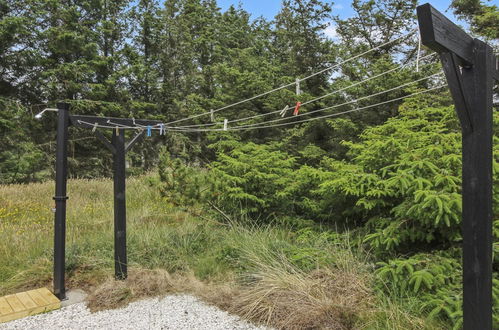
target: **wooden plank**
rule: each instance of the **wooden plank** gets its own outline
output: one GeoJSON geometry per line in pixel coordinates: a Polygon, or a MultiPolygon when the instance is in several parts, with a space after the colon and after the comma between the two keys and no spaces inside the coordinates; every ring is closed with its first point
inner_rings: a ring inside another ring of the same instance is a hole
{"type": "Polygon", "coordinates": [[[43,306],[41,307],[37,307],[32,309],[28,309],[18,312],[11,313],[6,315],[0,315],[0,323],[7,322],[18,319],[46,312],[59,308],[60,307],[52,306],[43,306]]]}
{"type": "Polygon", "coordinates": [[[17,293],[16,296],[26,308],[27,309],[32,309],[38,307],[38,306],[30,297],[26,292],[20,292],[22,293],[17,293]]]}
{"type": "Polygon", "coordinates": [[[434,8],[428,3],[417,7],[417,11],[421,40],[424,45],[438,52],[450,52],[454,53],[462,60],[462,64],[469,66],[473,61],[473,43],[474,39],[471,37],[459,27],[434,8]]]}
{"type": "Polygon", "coordinates": [[[18,298],[14,295],[7,295],[9,296],[5,296],[5,298],[11,307],[14,312],[18,312],[22,311],[26,309],[25,307],[18,298]]]}
{"type": "Polygon", "coordinates": [[[32,291],[27,291],[27,293],[34,302],[39,306],[45,306],[49,304],[49,302],[40,295],[37,290],[30,290],[32,291]]]}
{"type": "Polygon", "coordinates": [[[10,314],[14,312],[11,307],[8,303],[5,297],[0,297],[0,315],[5,315],[10,314]]]}
{"type": "Polygon", "coordinates": [[[23,310],[23,311],[11,313],[12,314],[2,315],[0,317],[0,323],[7,322],[25,317],[30,316],[29,311],[25,310],[23,310]]]}
{"type": "Polygon", "coordinates": [[[49,304],[60,303],[60,300],[54,295],[46,288],[41,288],[37,290],[36,290],[49,304]]]}
{"type": "Polygon", "coordinates": [[[14,294],[3,297],[0,297],[0,323],[10,321],[28,316],[45,312],[60,308],[60,301],[46,288],[38,289],[14,294]]]}

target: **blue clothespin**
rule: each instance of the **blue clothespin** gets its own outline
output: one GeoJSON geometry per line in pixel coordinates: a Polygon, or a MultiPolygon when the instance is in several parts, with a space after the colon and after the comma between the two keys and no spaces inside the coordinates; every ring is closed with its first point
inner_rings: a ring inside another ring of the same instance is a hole
{"type": "Polygon", "coordinates": [[[148,126],[147,129],[147,136],[150,137],[151,135],[151,126],[148,126]]]}

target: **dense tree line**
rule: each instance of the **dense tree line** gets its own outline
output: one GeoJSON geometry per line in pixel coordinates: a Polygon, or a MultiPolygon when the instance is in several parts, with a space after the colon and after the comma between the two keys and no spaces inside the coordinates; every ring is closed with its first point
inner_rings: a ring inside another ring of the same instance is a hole
{"type": "MultiPolygon", "coordinates": [[[[204,112],[260,93],[320,70],[407,33],[414,25],[416,1],[385,0],[377,1],[353,0],[355,16],[341,20],[333,10],[331,1],[309,0],[283,0],[281,9],[274,19],[254,18],[240,7],[231,7],[223,13],[214,0],[120,1],[98,0],[66,1],[44,0],[0,0],[0,122],[2,141],[0,152],[0,182],[27,182],[51,177],[53,171],[51,166],[54,147],[54,120],[48,116],[39,122],[33,120],[33,115],[45,106],[53,106],[57,100],[71,102],[73,113],[127,117],[173,120],[204,112]],[[338,37],[332,39],[325,36],[324,30],[333,23],[338,37]]],[[[303,101],[379,73],[414,59],[416,50],[414,38],[407,38],[391,44],[343,66],[335,72],[326,72],[301,83],[303,94],[298,98],[291,87],[216,114],[216,120],[241,118],[282,108],[286,104],[303,101]]],[[[174,155],[198,162],[208,162],[215,154],[205,147],[220,138],[220,134],[188,133],[170,133],[161,138],[153,137],[154,143],[142,143],[129,157],[136,171],[147,170],[157,162],[157,143],[166,144],[174,155]]],[[[110,174],[110,158],[99,144],[84,131],[71,130],[70,175],[88,177],[110,174]]],[[[303,111],[308,111],[396,86],[431,72],[434,68],[418,73],[411,68],[398,71],[389,77],[364,84],[306,107],[303,111]]],[[[456,14],[472,22],[472,30],[491,39],[497,38],[497,7],[470,0],[453,2],[456,14]]],[[[359,131],[329,130],[321,123],[313,123],[297,143],[302,145],[315,144],[325,152],[341,155],[337,142],[346,137],[354,136],[359,131]]],[[[292,129],[254,130],[236,135],[245,141],[266,142],[287,138],[297,132],[292,129]]],[[[381,123],[396,113],[396,107],[389,106],[357,117],[360,127],[381,123]]],[[[408,93],[407,88],[367,100],[373,102],[408,93]]],[[[205,116],[183,124],[206,123],[205,116]]],[[[418,85],[424,88],[427,81],[418,85]]]]}
{"type": "MultiPolygon", "coordinates": [[[[220,11],[215,0],[123,1],[106,1],[1,0],[0,5],[0,80],[2,147],[0,151],[2,182],[24,182],[50,177],[54,135],[54,119],[48,116],[37,123],[32,116],[46,105],[53,106],[56,101],[64,100],[72,103],[72,113],[172,120],[199,113],[255,95],[325,68],[333,64],[406,33],[414,26],[415,1],[354,1],[355,17],[347,19],[336,18],[330,1],[308,0],[285,0],[278,14],[271,20],[260,17],[254,19],[242,8],[231,7],[225,12],[220,11]],[[324,29],[335,20],[338,37],[333,40],[325,36],[324,29]]],[[[302,101],[415,59],[415,38],[408,38],[394,43],[342,67],[336,75],[326,72],[302,83],[302,101]]],[[[221,136],[201,133],[177,134],[172,133],[137,147],[130,157],[131,163],[141,170],[148,170],[157,160],[157,142],[166,144],[173,154],[203,163],[215,156],[206,146],[221,136]]],[[[110,158],[97,142],[87,138],[89,132],[71,130],[70,175],[90,177],[109,174],[110,158]]],[[[279,109],[298,100],[292,87],[227,110],[216,116],[218,121],[224,118],[235,119],[279,109]]],[[[400,84],[420,76],[411,70],[401,70],[391,79],[383,79],[311,105],[302,111],[311,110],[352,97],[364,95],[400,84]]],[[[292,134],[293,129],[254,130],[237,136],[257,142],[281,139],[292,134]]],[[[336,152],[326,140],[342,138],[337,136],[321,136],[322,124],[316,123],[302,141],[319,144],[328,152],[336,152]]],[[[365,117],[362,125],[381,123],[394,114],[392,106],[365,117]]],[[[205,116],[185,124],[206,122],[205,116]]]]}

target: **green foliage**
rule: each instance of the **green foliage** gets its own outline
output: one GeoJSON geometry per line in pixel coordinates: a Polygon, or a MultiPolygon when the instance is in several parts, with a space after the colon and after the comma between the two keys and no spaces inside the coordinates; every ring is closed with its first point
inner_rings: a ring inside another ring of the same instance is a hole
{"type": "Polygon", "coordinates": [[[421,107],[408,104],[400,108],[401,115],[388,120],[385,124],[365,130],[359,142],[344,142],[349,148],[349,163],[333,160],[324,161],[331,172],[331,178],[320,184],[318,193],[348,220],[357,221],[361,219],[368,219],[365,223],[371,233],[365,237],[367,242],[378,250],[393,250],[411,246],[415,243],[448,245],[460,239],[459,227],[461,210],[460,188],[461,184],[460,171],[461,164],[460,153],[460,135],[453,111],[451,107],[427,108],[422,111],[421,107]]]}
{"type": "MultiPolygon", "coordinates": [[[[416,299],[422,312],[426,313],[429,319],[440,319],[450,323],[453,329],[461,329],[463,320],[462,309],[462,272],[461,259],[457,249],[453,249],[446,252],[437,250],[433,253],[420,253],[407,258],[390,259],[386,262],[378,262],[376,272],[378,279],[378,289],[389,293],[394,296],[416,299]]],[[[499,324],[499,279],[493,278],[493,315],[495,327],[499,324]]]]}
{"type": "Polygon", "coordinates": [[[157,182],[161,195],[176,206],[189,206],[201,204],[214,198],[211,194],[217,194],[218,188],[216,181],[210,179],[205,170],[197,169],[186,165],[184,161],[180,158],[172,159],[165,149],[161,152],[160,161],[158,166],[159,178],[159,182],[157,182]]]}
{"type": "MultiPolygon", "coordinates": [[[[223,196],[232,196],[232,204],[225,203],[225,207],[260,216],[286,212],[290,225],[296,219],[304,218],[331,224],[339,228],[343,226],[354,228],[362,237],[361,241],[373,250],[377,262],[378,290],[402,301],[409,301],[429,318],[445,322],[458,330],[462,325],[461,259],[457,251],[461,241],[460,223],[461,207],[461,139],[459,125],[452,107],[442,106],[439,98],[415,98],[408,101],[399,108],[400,114],[381,125],[365,129],[358,140],[341,143],[347,148],[345,161],[326,157],[323,150],[314,145],[303,146],[296,157],[274,150],[271,145],[241,144],[233,140],[222,144],[226,147],[213,164],[212,172],[226,185],[223,196]]],[[[298,244],[286,250],[291,261],[303,268],[311,269],[320,264],[334,264],[335,260],[322,251],[309,244],[298,244]]],[[[327,233],[311,235],[310,227],[298,230],[297,242],[331,240],[337,239],[327,233]]],[[[495,251],[494,270],[498,269],[498,256],[499,220],[494,220],[495,251]]],[[[494,174],[498,171],[499,139],[494,136],[494,174]]],[[[494,279],[494,309],[497,316],[499,282],[494,279]]],[[[494,194],[494,214],[498,215],[499,196],[494,194]]],[[[498,176],[494,175],[494,192],[499,188],[498,176]]],[[[495,125],[499,125],[499,116],[495,115],[495,125]]]]}
{"type": "MultiPolygon", "coordinates": [[[[26,144],[20,150],[27,153],[33,151],[33,144],[49,145],[41,150],[44,161],[38,161],[45,175],[33,175],[29,180],[44,178],[51,171],[49,159],[53,156],[54,123],[49,116],[36,123],[31,120],[33,113],[62,99],[71,102],[73,113],[122,117],[147,118],[170,121],[205,112],[269,90],[320,70],[378,43],[377,33],[389,39],[403,31],[412,15],[414,2],[406,4],[393,0],[384,1],[379,10],[369,3],[354,2],[363,20],[348,20],[337,27],[342,38],[331,40],[324,33],[335,10],[329,1],[313,0],[286,0],[273,20],[253,17],[240,7],[231,6],[224,13],[219,9],[215,0],[178,0],[162,3],[156,0],[140,0],[58,2],[54,0],[0,0],[0,96],[20,102],[32,129],[24,132],[26,144]],[[373,31],[374,22],[382,27],[372,36],[359,38],[345,35],[342,26],[351,26],[353,31],[373,31]]],[[[299,100],[304,101],[392,68],[402,61],[408,61],[415,56],[413,52],[401,55],[400,49],[414,46],[414,40],[409,39],[383,49],[382,53],[354,61],[342,68],[343,75],[331,79],[327,71],[301,83],[302,94],[298,97],[291,89],[284,89],[233,107],[215,115],[215,120],[234,119],[269,113],[299,100]]],[[[349,125],[336,121],[322,121],[296,128],[280,128],[242,132],[236,138],[258,144],[286,140],[282,150],[313,167],[319,163],[324,152],[333,157],[342,158],[347,148],[338,143],[344,139],[350,140],[367,124],[380,123],[397,112],[385,107],[376,114],[361,114],[362,121],[351,121],[349,125]]],[[[144,173],[158,164],[157,144],[165,144],[174,156],[181,156],[189,162],[206,164],[216,157],[207,147],[230,133],[172,132],[165,136],[152,138],[153,142],[141,142],[128,154],[133,173],[144,173]]],[[[84,131],[71,128],[70,135],[73,140],[68,174],[80,177],[109,176],[112,169],[108,152],[84,131]]],[[[417,74],[408,69],[393,72],[389,79],[377,80],[303,107],[304,112],[396,86],[427,73],[426,69],[417,74]]],[[[201,116],[183,124],[209,124],[208,116],[201,116]]],[[[5,183],[15,175],[16,169],[10,166],[7,179],[0,178],[5,183]]],[[[398,91],[382,97],[405,95],[406,91],[398,91]]]]}
{"type": "Polygon", "coordinates": [[[50,175],[50,173],[44,172],[44,163],[46,156],[41,148],[29,139],[28,132],[30,127],[26,125],[26,117],[25,110],[20,104],[8,99],[0,98],[0,136],[2,136],[2,143],[0,151],[0,182],[7,183],[24,183],[41,180],[50,175]]]}
{"type": "Polygon", "coordinates": [[[480,35],[484,36],[491,41],[497,41],[499,38],[499,8],[493,4],[489,4],[490,0],[480,1],[482,0],[453,0],[451,4],[455,14],[471,23],[472,30],[480,35]]]}
{"type": "Polygon", "coordinates": [[[226,154],[220,153],[217,161],[211,164],[212,175],[217,176],[217,180],[223,183],[222,189],[219,193],[218,202],[229,212],[239,212],[250,215],[261,215],[284,214],[289,211],[290,202],[282,192],[292,181],[293,171],[295,164],[295,158],[290,156],[267,145],[260,145],[249,143],[239,146],[226,154]]]}
{"type": "Polygon", "coordinates": [[[446,255],[419,253],[407,259],[392,259],[385,262],[378,262],[377,274],[383,283],[391,289],[397,290],[397,294],[402,295],[411,294],[436,293],[441,287],[459,284],[461,266],[459,261],[446,255]]]}

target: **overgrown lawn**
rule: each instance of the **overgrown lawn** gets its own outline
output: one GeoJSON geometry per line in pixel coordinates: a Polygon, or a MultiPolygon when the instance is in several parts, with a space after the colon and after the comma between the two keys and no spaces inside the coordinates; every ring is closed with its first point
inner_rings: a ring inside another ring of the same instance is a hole
{"type": "MultiPolygon", "coordinates": [[[[388,329],[428,329],[439,328],[437,320],[426,320],[407,304],[379,294],[374,289],[373,265],[368,261],[368,255],[350,242],[349,236],[308,226],[293,228],[275,224],[253,225],[243,224],[241,219],[220,219],[195,207],[181,208],[161,196],[156,188],[149,185],[150,177],[140,177],[127,179],[128,245],[130,277],[127,281],[117,282],[113,280],[113,215],[112,180],[70,180],[68,188],[67,253],[68,288],[83,288],[90,293],[89,306],[94,310],[119,307],[142,297],[182,292],[192,293],[211,303],[254,322],[281,328],[388,329]]],[[[43,285],[51,287],[53,242],[53,182],[37,184],[0,186],[0,295],[43,285]]]]}

